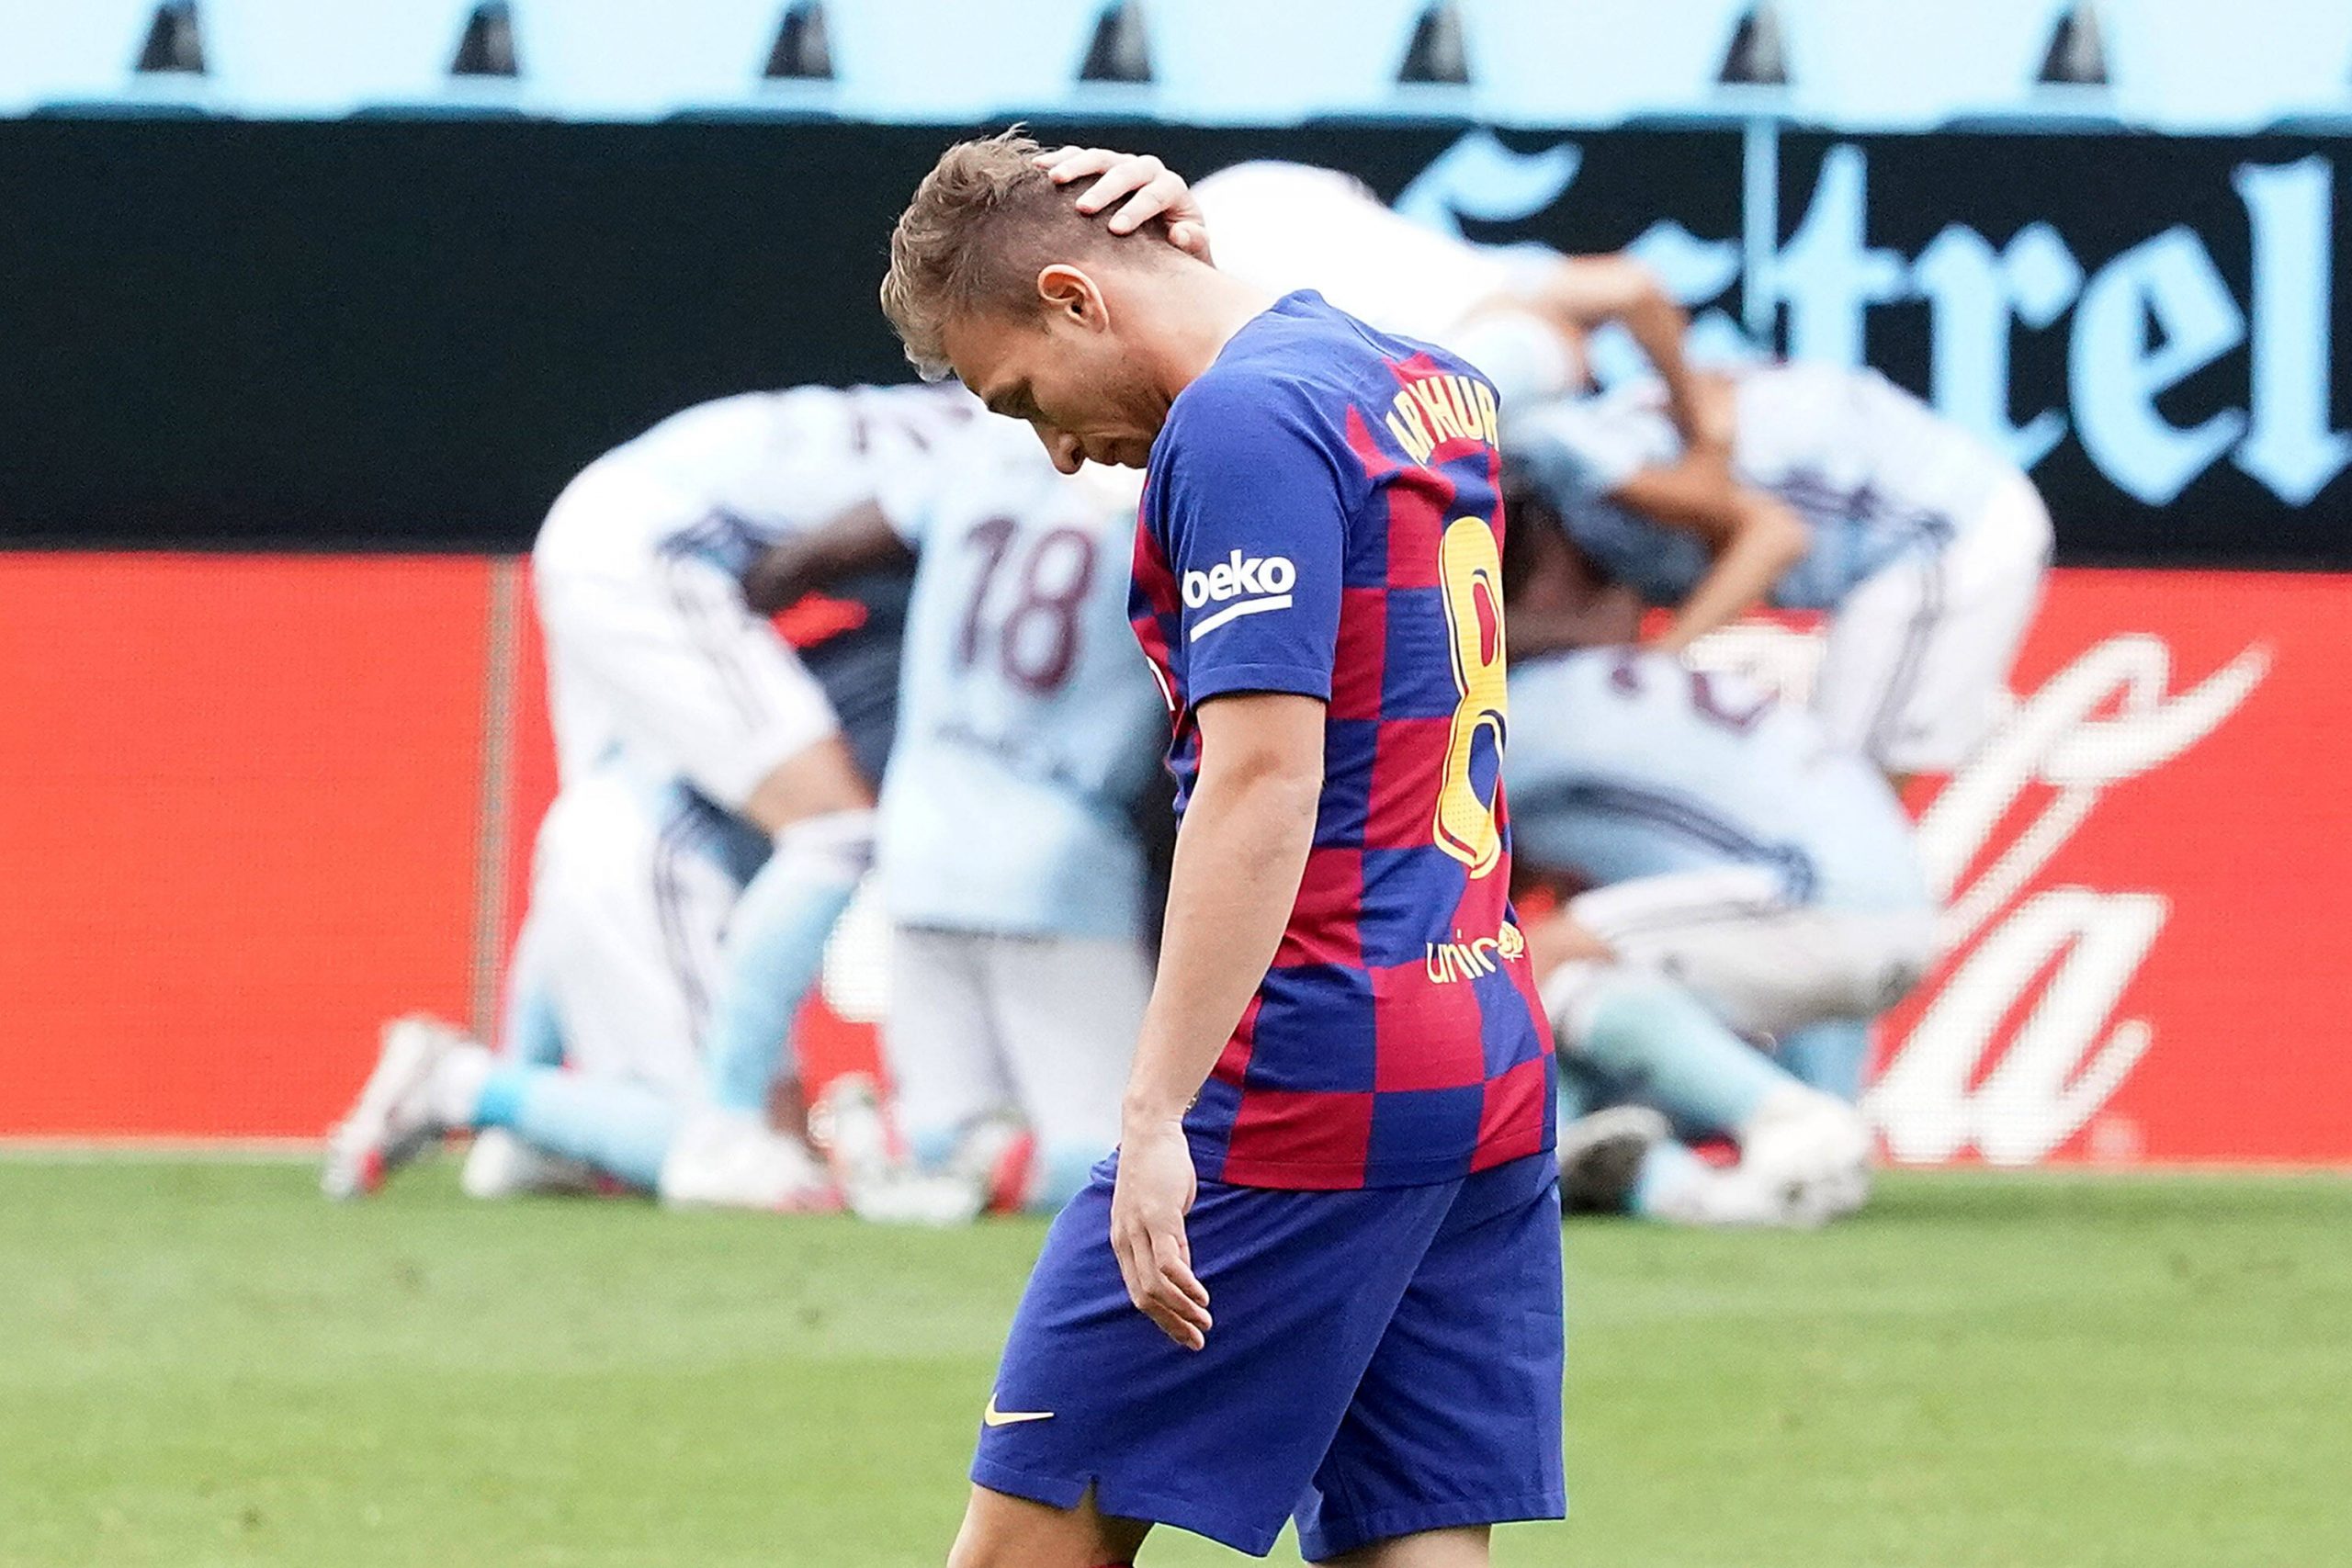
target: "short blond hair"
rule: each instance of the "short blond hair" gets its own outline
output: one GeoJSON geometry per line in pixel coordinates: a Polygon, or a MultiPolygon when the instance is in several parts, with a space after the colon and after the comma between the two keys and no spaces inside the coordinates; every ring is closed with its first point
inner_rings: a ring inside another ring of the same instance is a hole
{"type": "Polygon", "coordinates": [[[1041,146],[1017,127],[995,136],[965,141],[948,148],[921,184],[890,236],[890,266],[879,290],[882,309],[901,339],[908,357],[930,379],[949,373],[941,333],[946,321],[976,310],[1035,311],[1038,272],[1057,262],[1074,262],[1117,241],[1100,220],[1077,212],[1074,191],[1062,190],[1035,164],[1041,146]]]}

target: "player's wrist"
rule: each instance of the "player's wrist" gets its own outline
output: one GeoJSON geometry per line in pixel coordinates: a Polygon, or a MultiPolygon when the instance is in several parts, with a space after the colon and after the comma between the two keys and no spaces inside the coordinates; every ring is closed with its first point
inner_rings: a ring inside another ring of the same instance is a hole
{"type": "Polygon", "coordinates": [[[1174,1132],[1181,1134],[1184,1116],[1190,1106],[1192,1096],[1177,1101],[1164,1091],[1154,1089],[1138,1092],[1132,1090],[1123,1099],[1121,1111],[1123,1132],[1128,1141],[1174,1132]]]}

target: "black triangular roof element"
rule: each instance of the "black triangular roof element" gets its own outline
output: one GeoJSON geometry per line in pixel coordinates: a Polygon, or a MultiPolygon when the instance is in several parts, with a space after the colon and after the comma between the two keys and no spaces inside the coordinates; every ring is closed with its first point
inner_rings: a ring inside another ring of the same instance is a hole
{"type": "Polygon", "coordinates": [[[1147,28],[1140,0],[1112,0],[1101,16],[1079,73],[1079,81],[1147,83],[1152,80],[1147,28]]]}
{"type": "Polygon", "coordinates": [[[201,29],[195,0],[167,0],[158,7],[133,69],[140,73],[204,73],[207,69],[201,38],[201,29]]]}
{"type": "Polygon", "coordinates": [[[831,80],[834,75],[822,0],[802,0],[786,10],[763,74],[768,79],[831,80]]]}
{"type": "Polygon", "coordinates": [[[1400,83],[1467,85],[1471,80],[1460,12],[1452,0],[1434,0],[1419,22],[1397,77],[1400,83]]]}
{"type": "Polygon", "coordinates": [[[519,73],[511,14],[505,0],[483,0],[469,16],[450,68],[451,74],[460,76],[514,77],[519,73]]]}
{"type": "Polygon", "coordinates": [[[1781,24],[1769,0],[1764,0],[1744,17],[1734,36],[1718,77],[1720,83],[1727,85],[1785,85],[1789,80],[1781,24]]]}
{"type": "Polygon", "coordinates": [[[2098,13],[2089,0],[2081,0],[2056,25],[2037,79],[2042,83],[2104,86],[2110,82],[2098,13]]]}

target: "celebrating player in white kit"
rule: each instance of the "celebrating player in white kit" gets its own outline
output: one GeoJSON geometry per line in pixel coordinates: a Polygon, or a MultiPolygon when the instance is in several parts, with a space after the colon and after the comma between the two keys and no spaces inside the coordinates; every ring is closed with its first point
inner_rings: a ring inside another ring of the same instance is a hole
{"type": "Polygon", "coordinates": [[[1661,376],[1686,434],[1709,440],[1681,350],[1689,321],[1649,268],[1624,255],[1567,256],[1539,244],[1482,245],[1437,231],[1391,209],[1356,178],[1336,171],[1281,161],[1252,161],[1216,171],[1191,187],[1219,268],[1277,295],[1313,287],[1339,308],[1381,328],[1446,346],[1478,367],[1494,384],[1505,408],[1588,389],[1590,333],[1611,322],[1624,327],[1661,376]]]}
{"type": "MultiPolygon", "coordinates": [[[[765,1125],[771,1092],[795,1077],[785,1053],[793,1021],[819,971],[827,937],[871,859],[873,799],[822,688],[764,617],[749,608],[738,575],[768,547],[916,480],[928,454],[976,409],[962,392],[921,387],[745,394],[689,409],[594,462],[562,492],[533,553],[564,801],[540,847],[539,886],[555,891],[617,878],[639,896],[605,899],[615,950],[670,960],[629,1006],[593,1010],[638,1057],[616,1080],[676,1084],[682,1038],[699,1063],[696,1084],[655,1163],[662,1194],[673,1201],[802,1207],[813,1197],[807,1151],[765,1125]],[[615,866],[589,872],[572,863],[599,850],[562,832],[565,813],[611,807],[610,791],[587,781],[608,769],[650,803],[637,826],[611,833],[615,866]],[[689,874],[678,852],[714,818],[751,830],[768,851],[741,881],[689,874]],[[655,859],[639,855],[650,820],[655,859]]],[[[408,1028],[390,1031],[376,1074],[333,1142],[325,1183],[331,1191],[364,1191],[424,1140],[424,1125],[504,1125],[502,1102],[470,1104],[474,1066],[447,1038],[408,1028]]],[[[642,1183],[647,1120],[630,1113],[619,1175],[642,1183]]],[[[581,979],[591,989],[632,971],[611,969],[581,979]]],[[[548,963],[537,931],[525,956],[548,963]]],[[[594,944],[573,949],[595,969],[594,944]]]]}
{"type": "MultiPolygon", "coordinates": [[[[537,835],[530,902],[508,976],[508,1006],[497,1053],[428,1018],[408,1017],[387,1024],[378,1066],[355,1110],[332,1137],[323,1184],[333,1197],[361,1196],[447,1130],[476,1133],[462,1179],[473,1196],[595,1190],[601,1183],[657,1191],[682,1130],[707,1097],[701,1049],[709,1000],[725,984],[724,934],[730,910],[767,852],[764,838],[679,784],[643,779],[619,754],[564,784],[537,835]]],[[[729,1200],[775,1208],[823,1208],[835,1201],[828,1177],[796,1138],[740,1141],[729,1200]]]]}
{"type": "Polygon", "coordinates": [[[1952,770],[1966,759],[1996,716],[2009,666],[2038,603],[2052,546],[2051,523],[2038,492],[2014,463],[1873,371],[1786,364],[1736,371],[1725,388],[1735,407],[1729,454],[1692,448],[1654,388],[1520,409],[1505,432],[1513,462],[1539,494],[1544,511],[1607,572],[1674,616],[1652,647],[1676,653],[1760,604],[1830,612],[1828,639],[1813,691],[1813,708],[1836,743],[1871,758],[1891,778],[1952,770]]]}
{"type": "Polygon", "coordinates": [[[1731,1136],[1740,1145],[1740,1167],[1721,1178],[1678,1144],[1660,1141],[1611,1173],[1577,1170],[1595,1134],[1625,1123],[1606,1118],[1562,1134],[1564,1173],[1589,1203],[1623,1200],[1638,1213],[1700,1223],[1813,1223],[1851,1210],[1867,1191],[1868,1133],[1856,1111],[1871,1020],[1915,985],[1935,954],[1935,911],[1900,804],[1865,761],[1833,747],[1810,714],[1777,704],[1736,678],[1687,670],[1669,657],[1628,647],[1642,608],[1633,594],[1605,581],[1561,534],[1512,518],[1504,574],[1515,650],[1508,777],[1520,863],[1588,889],[1527,933],[1579,1111],[1631,1099],[1666,1112],[1685,1131],[1731,1136]]]}
{"type": "MultiPolygon", "coordinates": [[[[1151,980],[1146,953],[1147,872],[1136,817],[1166,738],[1166,707],[1126,626],[1127,580],[1138,486],[1133,474],[1094,467],[1062,476],[1023,424],[991,417],[976,421],[930,471],[940,480],[927,499],[895,511],[900,536],[920,556],[903,657],[899,736],[880,804],[882,888],[893,930],[890,1004],[883,1035],[899,1125],[918,1167],[959,1178],[922,1218],[959,1218],[986,1205],[1058,1210],[1118,1139],[1120,1098],[1151,980]]],[[[822,536],[786,548],[756,595],[780,602],[874,556],[886,542],[870,525],[847,517],[822,536]]],[[[886,1170],[850,1176],[852,1204],[881,1215],[899,1208],[886,1170]]]]}
{"type": "Polygon", "coordinates": [[[1109,210],[1119,232],[1159,218],[1175,242],[1270,288],[1312,287],[1375,326],[1435,340],[1472,359],[1505,388],[1505,449],[1544,487],[1557,516],[1606,569],[1677,615],[1656,646],[1675,653],[1760,604],[1834,611],[1828,644],[1814,690],[1814,707],[1838,743],[1866,753],[1892,778],[1956,768],[1996,718],[2007,671],[2038,602],[2052,541],[2047,511],[2028,478],[1991,447],[1871,371],[1792,366],[1743,370],[1730,385],[1689,369],[1680,352],[1685,318],[1639,265],[1622,257],[1561,257],[1537,247],[1485,247],[1411,223],[1345,175],[1288,164],[1246,164],[1188,186],[1153,159],[1066,148],[1051,170],[1058,181],[1090,180],[1080,209],[1109,210]],[[1584,356],[1589,329],[1612,319],[1630,329],[1659,374],[1659,384],[1587,400],[1584,356]]]}

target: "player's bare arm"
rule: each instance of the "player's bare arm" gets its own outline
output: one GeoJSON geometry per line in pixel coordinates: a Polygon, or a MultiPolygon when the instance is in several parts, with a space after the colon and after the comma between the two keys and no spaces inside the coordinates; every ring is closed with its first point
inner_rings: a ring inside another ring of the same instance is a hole
{"type": "Polygon", "coordinates": [[[1688,454],[1677,463],[1639,469],[1611,492],[1611,499],[1659,523],[1695,534],[1706,543],[1713,561],[1653,645],[1664,652],[1679,653],[1702,637],[1735,620],[1762,602],[1775,581],[1810,548],[1810,537],[1802,520],[1781,502],[1739,483],[1721,462],[1688,454]]]}
{"type": "Polygon", "coordinates": [[[1201,767],[1176,844],[1161,959],[1124,1105],[1120,1170],[1113,1208],[1113,1241],[1132,1298],[1173,1340],[1197,1350],[1211,1326],[1207,1294],[1192,1271],[1183,1218],[1193,1201],[1194,1171],[1182,1121],[1271,964],[1294,905],[1312,840],[1322,779],[1325,705],[1310,696],[1253,692],[1215,698],[1200,706],[1201,767]]]}
{"type": "Polygon", "coordinates": [[[1533,283],[1496,303],[1537,308],[1566,335],[1577,342],[1592,331],[1610,322],[1624,326],[1657,371],[1668,393],[1668,409],[1687,451],[1721,462],[1727,460],[1732,434],[1729,400],[1690,367],[1683,352],[1690,319],[1653,270],[1629,255],[1616,254],[1564,256],[1533,283]]]}
{"type": "Polygon", "coordinates": [[[773,615],[810,592],[820,592],[856,573],[910,563],[913,555],[879,509],[870,502],[847,510],[814,531],[788,537],[766,548],[745,570],[742,580],[747,604],[757,613],[773,615]]]}

